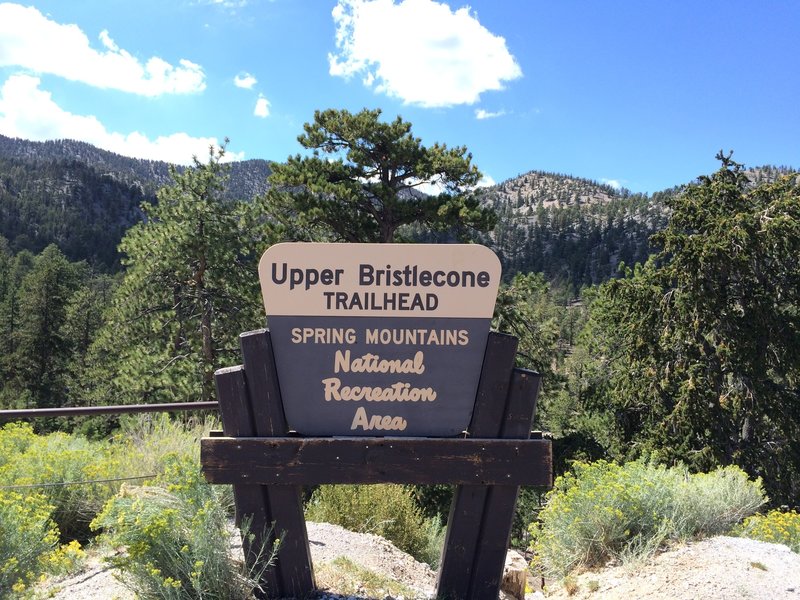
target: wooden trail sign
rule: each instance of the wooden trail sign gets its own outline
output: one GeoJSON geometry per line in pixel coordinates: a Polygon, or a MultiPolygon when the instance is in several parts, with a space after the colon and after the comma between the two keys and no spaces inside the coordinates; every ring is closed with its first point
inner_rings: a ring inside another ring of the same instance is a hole
{"type": "MultiPolygon", "coordinates": [[[[330,433],[299,437],[291,430],[317,429],[316,420],[288,422],[289,404],[297,400],[278,365],[281,361],[274,334],[264,329],[241,335],[243,365],[218,371],[215,376],[224,430],[201,441],[201,462],[208,482],[233,484],[238,523],[249,521],[250,536],[243,538],[246,560],[255,566],[266,557],[258,551],[280,536],[281,544],[276,565],[264,571],[265,598],[305,598],[314,592],[315,584],[298,486],[322,483],[447,483],[456,485],[437,585],[437,597],[456,600],[497,598],[519,485],[552,485],[552,453],[550,440],[529,438],[540,380],[538,373],[513,368],[517,338],[488,332],[488,322],[468,406],[466,430],[457,437],[397,437],[399,431],[385,428],[391,437],[371,437],[352,426],[356,416],[347,416],[331,426],[330,433]],[[341,436],[341,426],[349,436],[341,436]]],[[[370,316],[352,317],[347,310],[335,316],[355,321],[313,323],[312,328],[353,328],[362,334],[367,328],[448,327],[453,324],[387,324],[370,316]]],[[[305,398],[306,411],[327,403],[337,407],[384,402],[373,400],[326,400],[319,395],[320,373],[298,384],[312,399],[305,398]]],[[[460,409],[448,411],[437,434],[452,436],[453,418],[463,419],[460,409]]],[[[310,356],[323,361],[331,359],[329,344],[315,342],[310,356]]],[[[443,370],[435,384],[445,396],[452,382],[443,370]]],[[[407,415],[408,427],[419,415],[412,410],[420,405],[410,401],[407,415]]],[[[325,275],[316,267],[317,271],[319,280],[335,281],[335,274],[325,275]]],[[[306,327],[303,320],[288,323],[288,330],[306,327]]],[[[300,288],[310,270],[294,276],[300,288]]],[[[337,256],[341,270],[347,271],[343,256],[337,256]]],[[[423,375],[395,370],[391,375],[423,375]]],[[[286,282],[293,280],[287,259],[286,282]]],[[[368,380],[362,387],[383,387],[368,380]]],[[[290,319],[308,315],[277,314],[290,319]]],[[[478,318],[458,316],[443,319],[478,318]]],[[[409,358],[387,358],[403,362],[409,358]]]]}
{"type": "Polygon", "coordinates": [[[334,244],[281,243],[273,246],[261,257],[259,272],[288,426],[302,435],[343,435],[456,436],[468,427],[500,278],[500,262],[488,248],[476,245],[334,244]]]}

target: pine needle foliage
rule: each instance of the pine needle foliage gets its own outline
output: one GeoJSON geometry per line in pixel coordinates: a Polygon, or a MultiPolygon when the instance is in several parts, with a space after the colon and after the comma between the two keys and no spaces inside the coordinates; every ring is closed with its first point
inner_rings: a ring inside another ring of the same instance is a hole
{"type": "Polygon", "coordinates": [[[207,164],[196,161],[193,167],[180,172],[172,170],[174,184],[160,189],[157,204],[142,204],[146,219],[129,230],[120,246],[126,271],[114,297],[106,322],[93,348],[96,367],[86,377],[95,383],[97,400],[129,403],[210,400],[214,397],[213,373],[217,368],[234,363],[238,357],[238,335],[262,324],[256,265],[262,242],[252,227],[252,204],[226,199],[223,194],[226,168],[223,162],[225,150],[211,147],[207,164]]]}
{"type": "Polygon", "coordinates": [[[667,227],[652,238],[661,251],[645,264],[627,270],[623,277],[602,285],[592,305],[592,352],[605,366],[609,381],[603,401],[610,415],[623,459],[651,452],[666,462],[681,461],[700,472],[721,465],[738,464],[752,476],[762,476],[773,502],[788,503],[800,493],[800,263],[800,177],[793,173],[759,184],[751,183],[741,165],[720,152],[721,169],[700,179],[670,201],[671,216],[667,227]]]}
{"type": "Polygon", "coordinates": [[[300,241],[389,242],[403,241],[403,228],[416,223],[432,230],[450,230],[462,236],[473,230],[487,231],[495,225],[494,209],[483,206],[473,190],[482,177],[465,146],[451,147],[437,143],[427,147],[411,131],[412,124],[398,117],[389,122],[380,121],[381,109],[354,112],[330,109],[315,112],[313,122],[305,124],[298,141],[311,154],[290,156],[284,164],[274,163],[269,181],[273,186],[264,199],[267,212],[280,229],[283,237],[300,241]]]}

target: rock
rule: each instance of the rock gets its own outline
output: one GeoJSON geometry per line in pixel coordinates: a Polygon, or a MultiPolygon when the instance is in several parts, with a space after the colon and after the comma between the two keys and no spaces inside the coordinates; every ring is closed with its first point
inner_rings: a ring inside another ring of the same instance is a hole
{"type": "Polygon", "coordinates": [[[514,550],[508,550],[506,557],[501,586],[501,590],[517,600],[524,600],[528,573],[527,562],[521,554],[514,550]]]}

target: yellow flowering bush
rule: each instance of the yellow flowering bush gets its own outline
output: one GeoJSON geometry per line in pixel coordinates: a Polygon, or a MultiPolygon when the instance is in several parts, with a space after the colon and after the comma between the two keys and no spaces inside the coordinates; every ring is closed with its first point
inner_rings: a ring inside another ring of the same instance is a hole
{"type": "Polygon", "coordinates": [[[86,558],[86,554],[81,545],[77,540],[74,540],[62,545],[53,551],[43,556],[43,564],[47,573],[58,575],[65,575],[76,571],[84,565],[86,558]]]}
{"type": "MultiPolygon", "coordinates": [[[[199,460],[199,438],[216,424],[211,419],[187,427],[165,415],[158,415],[126,420],[118,436],[106,441],[90,440],[81,435],[56,432],[45,435],[36,435],[30,425],[25,423],[11,423],[0,427],[0,480],[6,485],[28,486],[46,484],[32,490],[41,492],[52,507],[51,519],[56,523],[62,539],[86,541],[92,536],[90,524],[108,500],[118,493],[122,484],[119,478],[144,475],[156,476],[171,464],[170,456],[183,456],[197,464],[199,460]],[[67,482],[72,485],[50,485],[67,482]]],[[[224,487],[225,492],[230,498],[230,487],[224,487]]]]}
{"type": "Polygon", "coordinates": [[[784,544],[795,552],[800,554],[800,512],[773,510],[763,514],[750,516],[738,527],[734,529],[734,533],[740,536],[771,543],[784,544]]]}
{"type": "Polygon", "coordinates": [[[10,461],[15,460],[21,454],[25,452],[28,447],[37,437],[29,423],[17,423],[15,422],[4,425],[0,430],[0,470],[4,468],[10,461]]]}
{"type": "Polygon", "coordinates": [[[58,540],[58,530],[50,518],[52,508],[42,494],[30,494],[26,495],[13,491],[0,491],[0,598],[10,598],[24,590],[38,575],[46,570],[47,557],[56,547],[58,540]]]}
{"type": "MultiPolygon", "coordinates": [[[[9,424],[0,429],[0,480],[9,485],[27,486],[112,478],[118,476],[118,472],[107,468],[113,452],[111,445],[105,442],[91,441],[81,436],[57,432],[41,436],[34,434],[29,424],[9,424]]],[[[87,540],[90,536],[89,524],[108,499],[114,495],[119,487],[118,483],[110,482],[85,485],[47,485],[33,489],[41,492],[52,507],[51,517],[56,524],[63,539],[87,540]]]]}
{"type": "MultiPolygon", "coordinates": [[[[81,435],[58,432],[39,436],[27,423],[11,423],[0,426],[0,480],[5,489],[0,488],[0,597],[19,597],[28,591],[32,582],[44,573],[63,574],[76,570],[86,557],[79,542],[94,536],[89,524],[122,488],[121,478],[148,475],[141,483],[154,483],[153,494],[178,499],[167,502],[160,496],[153,500],[154,509],[148,513],[150,498],[142,497],[139,505],[131,492],[121,494],[119,506],[127,505],[128,512],[119,509],[120,527],[138,528],[149,513],[159,513],[147,525],[144,534],[151,539],[162,539],[186,530],[186,518],[192,530],[208,526],[209,535],[221,531],[208,525],[215,518],[219,523],[229,511],[232,495],[229,486],[217,486],[212,493],[204,483],[199,470],[199,438],[217,423],[210,419],[186,425],[165,415],[123,418],[123,426],[115,437],[105,441],[90,440],[81,435]],[[58,547],[59,538],[69,542],[58,547]],[[129,523],[124,520],[128,515],[134,520],[129,523]]],[[[187,569],[187,579],[199,581],[208,577],[208,568],[196,567],[203,559],[193,559],[187,569]]],[[[183,579],[165,574],[166,587],[174,590],[181,587],[183,579]]],[[[146,539],[142,538],[130,547],[144,557],[146,539]]],[[[196,549],[198,545],[189,539],[183,546],[196,549]]],[[[227,543],[227,535],[219,535],[219,541],[227,543]]]]}
{"type": "Polygon", "coordinates": [[[738,521],[755,512],[765,499],[760,480],[750,482],[744,472],[735,467],[728,467],[706,474],[690,474],[682,467],[669,468],[642,461],[634,461],[623,465],[602,461],[591,463],[574,463],[572,471],[558,478],[537,521],[530,525],[529,530],[533,540],[532,545],[540,569],[548,574],[562,576],[577,568],[599,565],[611,558],[627,559],[644,556],[654,551],[667,539],[679,539],[725,532],[738,521]]]}

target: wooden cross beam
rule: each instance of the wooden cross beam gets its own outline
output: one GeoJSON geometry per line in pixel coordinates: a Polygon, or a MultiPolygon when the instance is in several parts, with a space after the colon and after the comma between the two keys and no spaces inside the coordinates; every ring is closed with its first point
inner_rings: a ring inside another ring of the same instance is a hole
{"type": "Polygon", "coordinates": [[[201,440],[201,458],[206,479],[211,483],[220,484],[296,485],[397,483],[404,484],[516,485],[547,486],[550,479],[546,470],[550,465],[550,441],[540,439],[521,440],[405,438],[246,438],[211,437],[201,440]]]}

